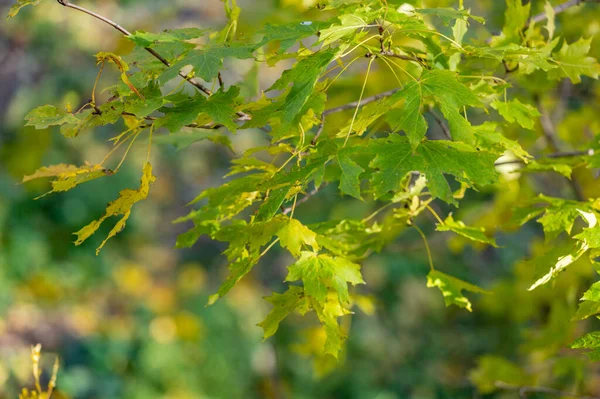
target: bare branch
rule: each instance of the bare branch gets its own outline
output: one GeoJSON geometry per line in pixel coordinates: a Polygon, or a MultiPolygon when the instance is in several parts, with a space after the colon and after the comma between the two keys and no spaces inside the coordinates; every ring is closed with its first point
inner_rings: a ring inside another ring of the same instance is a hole
{"type": "MultiPolygon", "coordinates": [[[[554,13],[559,14],[573,7],[578,6],[585,3],[600,3],[600,0],[570,0],[558,5],[554,7],[554,13]]],[[[545,12],[543,12],[532,17],[529,21],[527,25],[528,27],[532,23],[538,23],[546,20],[547,16],[545,12]]]]}
{"type": "MultiPolygon", "coordinates": [[[[582,151],[572,151],[558,152],[549,154],[544,157],[535,160],[540,160],[546,158],[564,158],[584,156],[591,156],[595,154],[595,149],[589,149],[582,151]]],[[[524,164],[524,161],[520,159],[515,159],[511,160],[497,162],[493,165],[498,166],[510,164],[524,164]]]]}
{"type": "Polygon", "coordinates": [[[537,386],[521,386],[509,384],[505,383],[501,381],[496,381],[495,386],[500,389],[505,390],[516,391],[521,399],[526,399],[529,394],[536,393],[541,393],[554,396],[560,397],[580,399],[600,399],[599,397],[574,394],[562,391],[547,387],[537,386]]]}
{"type": "MultiPolygon", "coordinates": [[[[58,3],[64,6],[81,12],[91,16],[111,26],[120,32],[125,36],[132,36],[131,32],[121,26],[117,23],[99,14],[78,5],[72,3],[68,0],[57,0],[58,3]]],[[[208,96],[213,95],[212,91],[191,77],[178,71],[179,76],[187,81],[208,96]]],[[[147,51],[167,67],[171,67],[171,63],[153,49],[147,46],[145,49],[147,51]]],[[[237,112],[237,114],[240,118],[240,120],[251,120],[250,116],[242,112],[237,112]]]]}
{"type": "Polygon", "coordinates": [[[430,109],[429,112],[440,127],[443,133],[446,137],[448,140],[452,140],[452,137],[448,127],[445,123],[433,110],[434,109],[430,109]]]}
{"type": "Polygon", "coordinates": [[[316,135],[310,143],[314,146],[322,133],[324,129],[324,125],[326,116],[331,114],[336,113],[355,108],[358,106],[363,106],[381,99],[392,95],[400,89],[394,89],[388,91],[377,94],[369,97],[363,98],[361,102],[356,101],[326,110],[322,113],[321,122],[318,128],[316,135]]]}
{"type": "MultiPolygon", "coordinates": [[[[360,101],[360,107],[370,103],[392,95],[400,89],[394,89],[388,91],[377,94],[369,97],[363,98],[361,102],[360,101]]],[[[358,100],[353,102],[349,103],[336,107],[326,110],[322,114],[326,116],[335,113],[354,108],[359,105],[358,100]]]]}

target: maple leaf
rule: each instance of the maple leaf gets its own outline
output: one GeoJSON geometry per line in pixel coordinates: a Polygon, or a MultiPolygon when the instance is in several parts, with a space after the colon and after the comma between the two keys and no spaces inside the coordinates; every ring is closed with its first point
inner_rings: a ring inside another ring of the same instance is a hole
{"type": "Polygon", "coordinates": [[[342,257],[332,257],[328,255],[321,255],[311,252],[302,252],[300,258],[292,265],[288,267],[288,275],[285,281],[302,281],[304,285],[304,289],[306,294],[314,298],[319,304],[324,305],[326,301],[327,293],[330,288],[334,290],[339,297],[340,302],[349,304],[348,283],[355,285],[360,284],[364,284],[360,271],[360,265],[353,263],[342,257]]]}
{"type": "Polygon", "coordinates": [[[483,151],[478,151],[471,147],[460,143],[444,141],[431,141],[425,140],[416,150],[414,155],[410,144],[406,138],[396,135],[392,135],[387,138],[372,140],[368,145],[376,156],[374,160],[370,163],[370,167],[379,169],[379,172],[374,174],[371,183],[377,198],[381,197],[391,191],[396,192],[406,174],[412,171],[418,171],[425,174],[431,195],[452,204],[458,204],[452,195],[452,190],[443,174],[452,174],[459,180],[471,186],[476,183],[481,185],[490,184],[496,180],[497,176],[494,166],[496,155],[483,151]]]}
{"type": "Polygon", "coordinates": [[[484,228],[479,228],[466,226],[462,221],[455,221],[452,215],[450,215],[445,219],[443,224],[438,224],[436,228],[437,231],[451,231],[469,239],[475,241],[491,245],[497,247],[495,239],[487,236],[484,228]]]}
{"type": "Polygon", "coordinates": [[[226,126],[231,131],[237,131],[237,125],[234,121],[236,116],[235,102],[240,89],[236,86],[231,86],[228,91],[219,90],[208,98],[201,94],[196,94],[194,97],[175,103],[173,107],[165,107],[161,109],[166,115],[157,120],[156,127],[162,126],[173,132],[177,132],[186,125],[196,122],[202,112],[207,114],[213,122],[226,126]]]}
{"type": "Polygon", "coordinates": [[[286,292],[282,294],[274,293],[270,296],[265,298],[268,302],[272,304],[273,308],[262,322],[257,325],[264,329],[263,339],[266,339],[276,333],[281,322],[291,313],[296,310],[300,310],[300,313],[305,313],[308,309],[309,304],[307,299],[304,295],[304,291],[302,287],[290,286],[286,292]]]}
{"type": "MultiPolygon", "coordinates": [[[[168,30],[158,33],[139,31],[125,37],[141,47],[152,47],[160,43],[180,43],[203,36],[207,31],[206,29],[190,28],[184,28],[180,29],[176,29],[168,30]]],[[[194,44],[188,44],[193,48],[194,44]]]]}
{"type": "Polygon", "coordinates": [[[438,271],[432,270],[427,277],[427,287],[438,287],[442,293],[446,306],[455,305],[467,309],[470,313],[472,309],[471,301],[462,294],[463,290],[475,293],[485,294],[489,292],[474,285],[461,280],[438,271]]]}
{"type": "Polygon", "coordinates": [[[279,25],[276,25],[267,23],[262,31],[264,35],[260,42],[255,45],[255,49],[276,41],[279,42],[280,51],[285,51],[295,44],[299,42],[303,39],[317,34],[327,23],[316,21],[305,21],[303,22],[296,22],[279,25]]]}
{"type": "MultiPolygon", "coordinates": [[[[391,124],[395,131],[404,130],[413,148],[417,147],[427,131],[427,123],[421,113],[421,107],[427,97],[432,97],[439,104],[443,114],[448,120],[453,138],[472,144],[474,140],[471,126],[458,111],[467,106],[478,106],[482,103],[468,87],[457,81],[457,74],[451,71],[437,70],[424,71],[420,79],[411,81],[400,90],[392,95],[388,101],[393,102],[404,101],[404,105],[388,114],[387,120],[391,124]]],[[[399,107],[395,104],[394,108],[399,107]]]]}
{"type": "Polygon", "coordinates": [[[97,255],[109,239],[123,230],[129,217],[131,214],[131,210],[134,204],[147,198],[151,184],[157,179],[152,174],[152,167],[150,163],[146,163],[143,169],[143,174],[141,180],[140,188],[136,190],[128,189],[120,191],[118,199],[108,204],[105,214],[101,218],[90,223],[74,234],[78,236],[75,245],[80,245],[97,231],[101,224],[107,219],[113,216],[121,216],[121,218],[115,225],[106,238],[96,250],[97,255]]]}
{"type": "Polygon", "coordinates": [[[113,171],[105,168],[101,165],[91,165],[87,164],[83,166],[78,167],[74,165],[60,164],[40,168],[31,175],[24,176],[22,182],[24,183],[35,179],[42,178],[55,177],[55,180],[51,180],[52,190],[45,195],[55,192],[62,192],[70,190],[78,185],[100,177],[112,175],[113,171]]]}
{"type": "Polygon", "coordinates": [[[44,105],[29,112],[25,117],[27,121],[26,126],[33,126],[37,129],[44,129],[50,126],[59,126],[65,124],[76,123],[80,121],[75,115],[50,105],[44,105]]]}
{"type": "Polygon", "coordinates": [[[317,234],[304,225],[296,219],[290,219],[288,223],[284,224],[277,233],[277,234],[280,239],[281,246],[289,250],[292,255],[297,257],[301,255],[301,250],[303,246],[310,246],[315,251],[320,250],[316,240],[317,234]]]}
{"type": "MultiPolygon", "coordinates": [[[[282,123],[277,130],[285,131],[292,126],[296,126],[305,109],[305,106],[312,95],[318,80],[329,64],[334,58],[335,52],[331,50],[323,50],[312,54],[312,55],[297,62],[292,69],[284,71],[281,77],[273,84],[269,90],[284,90],[291,82],[293,84],[283,103],[279,106],[278,110],[281,114],[281,119],[282,123]]],[[[276,132],[271,133],[276,137],[278,133],[276,132]]]]}
{"type": "Polygon", "coordinates": [[[161,82],[166,82],[176,77],[183,68],[189,65],[193,67],[194,72],[201,78],[206,81],[210,81],[217,78],[219,72],[223,66],[223,59],[228,58],[246,59],[253,58],[253,47],[248,45],[236,44],[222,44],[218,45],[210,45],[200,50],[193,50],[182,59],[176,62],[164,71],[160,77],[161,82]]]}
{"type": "Polygon", "coordinates": [[[16,16],[23,7],[30,5],[34,6],[40,3],[41,0],[17,0],[17,3],[11,6],[8,13],[7,18],[8,19],[16,16]]]}
{"type": "Polygon", "coordinates": [[[557,80],[567,76],[573,83],[581,83],[581,75],[588,76],[597,79],[600,73],[600,65],[595,58],[589,56],[591,46],[592,38],[586,39],[582,38],[577,41],[569,44],[565,41],[560,49],[558,53],[553,53],[553,60],[559,67],[549,72],[549,78],[557,80]]]}
{"type": "Polygon", "coordinates": [[[570,346],[570,348],[575,349],[588,349],[591,350],[585,353],[592,361],[596,361],[600,360],[600,331],[595,331],[588,333],[574,341],[570,346]]]}
{"type": "Polygon", "coordinates": [[[339,188],[343,194],[347,194],[357,199],[361,199],[360,188],[360,176],[365,170],[355,162],[351,158],[346,152],[340,152],[337,157],[338,164],[340,168],[341,172],[339,188]]]}
{"type": "Polygon", "coordinates": [[[497,101],[491,103],[492,107],[497,110],[500,115],[507,121],[511,123],[516,122],[523,127],[527,129],[533,129],[535,125],[535,122],[540,115],[539,111],[534,107],[528,104],[523,104],[517,98],[507,102],[497,101]]]}
{"type": "Polygon", "coordinates": [[[143,99],[142,95],[131,82],[127,74],[129,67],[127,63],[119,56],[113,53],[107,52],[100,52],[96,54],[97,64],[102,64],[108,62],[115,64],[121,73],[121,78],[124,83],[139,97],[143,99]]]}

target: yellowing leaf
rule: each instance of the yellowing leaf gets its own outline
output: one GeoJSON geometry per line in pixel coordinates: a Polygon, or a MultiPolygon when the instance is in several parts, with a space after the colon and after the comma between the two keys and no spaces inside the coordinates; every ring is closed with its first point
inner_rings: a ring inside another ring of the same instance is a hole
{"type": "Polygon", "coordinates": [[[355,285],[360,284],[364,284],[360,270],[360,265],[354,263],[342,257],[333,257],[326,255],[320,255],[310,252],[303,252],[299,260],[294,264],[288,267],[289,272],[285,281],[296,281],[301,280],[304,285],[305,293],[314,298],[322,306],[324,306],[329,289],[333,289],[337,294],[341,303],[349,303],[348,283],[355,285]]]}
{"type": "Polygon", "coordinates": [[[152,175],[152,167],[150,163],[146,163],[143,169],[143,174],[141,180],[140,188],[136,190],[131,189],[127,189],[120,191],[118,199],[108,204],[105,214],[99,219],[90,223],[74,234],[78,236],[75,245],[80,245],[92,235],[93,235],[105,220],[113,216],[122,216],[111,231],[106,238],[97,249],[96,254],[98,253],[110,238],[122,231],[131,213],[131,209],[134,204],[142,200],[146,199],[149,193],[150,185],[154,183],[156,177],[152,175]]]}
{"type": "Polygon", "coordinates": [[[39,168],[34,174],[23,177],[23,183],[40,178],[55,177],[56,179],[51,181],[52,189],[48,194],[52,192],[62,192],[70,190],[78,185],[103,176],[108,176],[114,173],[111,169],[107,169],[100,165],[91,165],[87,164],[80,167],[73,165],[60,164],[39,168]]]}
{"type": "Polygon", "coordinates": [[[304,225],[296,219],[291,219],[289,223],[285,223],[282,228],[278,231],[277,235],[279,236],[281,245],[289,250],[292,255],[300,257],[302,246],[311,246],[316,251],[320,250],[316,240],[317,234],[304,225]]]}
{"type": "Polygon", "coordinates": [[[130,80],[126,73],[129,69],[128,64],[119,56],[113,53],[107,52],[100,52],[96,54],[97,64],[100,64],[106,62],[110,62],[115,64],[121,73],[121,79],[139,98],[144,99],[142,95],[135,87],[130,80]]]}
{"type": "Polygon", "coordinates": [[[13,17],[15,17],[23,7],[30,5],[35,5],[39,4],[41,0],[17,0],[17,3],[12,6],[11,7],[8,14],[7,19],[13,17]]]}

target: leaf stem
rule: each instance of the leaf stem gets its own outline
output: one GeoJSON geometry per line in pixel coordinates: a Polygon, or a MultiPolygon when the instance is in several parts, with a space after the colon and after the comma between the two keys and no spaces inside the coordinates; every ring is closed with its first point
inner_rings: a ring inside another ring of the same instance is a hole
{"type": "Polygon", "coordinates": [[[428,257],[430,268],[431,271],[435,271],[435,269],[433,263],[432,257],[429,245],[426,237],[422,230],[415,224],[417,223],[412,223],[411,226],[415,228],[419,233],[423,239],[428,257]]]}
{"type": "Polygon", "coordinates": [[[369,63],[367,69],[365,78],[357,104],[355,110],[349,129],[348,133],[345,139],[343,147],[345,147],[346,146],[348,141],[360,106],[368,80],[372,64],[375,58],[371,57],[369,60],[369,63]]]}

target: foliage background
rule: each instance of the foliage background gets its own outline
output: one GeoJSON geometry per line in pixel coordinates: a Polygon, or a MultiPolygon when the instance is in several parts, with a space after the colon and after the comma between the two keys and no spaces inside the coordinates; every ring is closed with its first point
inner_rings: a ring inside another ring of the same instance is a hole
{"type": "MultiPolygon", "coordinates": [[[[277,335],[262,343],[262,330],[255,326],[268,313],[269,305],[260,298],[274,290],[281,292],[289,257],[277,251],[270,252],[254,274],[243,280],[229,295],[210,308],[203,306],[224,277],[226,263],[217,244],[205,240],[188,250],[173,250],[176,235],[185,229],[169,222],[189,211],[184,205],[203,189],[217,185],[234,154],[211,143],[197,143],[182,153],[165,147],[154,162],[158,179],[148,200],[136,207],[127,229],[95,257],[96,240],[74,248],[71,233],[99,215],[120,189],[137,186],[140,174],[134,167],[111,178],[111,185],[92,181],[82,188],[32,201],[48,189],[43,182],[18,186],[21,177],[44,165],[62,162],[78,164],[103,159],[111,132],[107,126],[69,142],[54,132],[24,128],[23,117],[29,110],[44,103],[70,103],[75,107],[87,100],[97,71],[93,54],[106,50],[125,55],[132,46],[110,27],[59,6],[56,2],[46,1],[0,26],[0,397],[15,398],[19,387],[31,384],[29,345],[42,342],[50,366],[53,352],[61,358],[57,397],[90,398],[428,398],[516,397],[515,392],[486,393],[485,380],[501,376],[519,383],[547,385],[563,389],[579,389],[600,396],[600,377],[596,366],[565,346],[583,332],[584,325],[565,322],[575,310],[582,291],[594,280],[593,269],[583,259],[558,280],[555,286],[527,292],[533,265],[525,260],[547,251],[539,225],[531,222],[518,231],[497,232],[500,249],[475,247],[446,233],[433,233],[434,221],[424,217],[419,223],[427,231],[435,264],[495,293],[474,299],[474,314],[457,308],[445,308],[440,292],[425,287],[428,263],[421,237],[408,231],[384,252],[370,257],[362,268],[368,285],[358,289],[373,299],[352,317],[350,339],[339,368],[330,371],[327,363],[310,355],[319,341],[305,318],[285,322],[277,335]]],[[[221,1],[106,0],[81,2],[129,28],[152,31],[187,26],[219,28],[226,21],[221,1]]],[[[587,79],[577,87],[564,84],[556,88],[544,82],[535,82],[550,110],[562,105],[573,112],[566,120],[556,120],[561,141],[574,146],[590,134],[598,133],[600,91],[597,82],[587,79]]],[[[464,221],[493,228],[506,217],[509,198],[533,190],[571,197],[569,185],[552,174],[503,181],[500,192],[471,193],[457,211],[464,221]]],[[[306,12],[311,0],[239,1],[242,11],[240,31],[250,35],[266,22],[296,20],[306,12]]],[[[309,221],[369,211],[363,203],[340,199],[335,189],[327,190],[297,210],[299,217],[309,221]]],[[[584,5],[559,16],[557,24],[569,40],[593,36],[600,30],[600,6],[584,5]]],[[[469,35],[484,37],[502,27],[504,4],[500,0],[465,1],[465,7],[489,20],[485,26],[475,25],[469,35]]],[[[232,138],[236,153],[267,140],[258,132],[249,131],[232,138]]],[[[580,173],[586,196],[600,196],[600,188],[594,176],[580,173]]],[[[267,88],[282,71],[265,69],[259,73],[259,87],[267,88]]],[[[451,0],[406,1],[419,6],[458,6],[451,0]]],[[[361,79],[346,80],[349,102],[356,98],[361,79]]],[[[382,78],[368,87],[372,94],[387,90],[382,78]]],[[[139,164],[145,157],[145,148],[132,154],[127,162],[139,164]]],[[[231,65],[225,77],[246,73],[231,65]]],[[[518,138],[535,144],[540,135],[525,135],[518,138]]],[[[600,57],[600,44],[593,42],[592,56],[600,57]]],[[[0,2],[4,15],[12,0],[0,2]]],[[[544,3],[534,0],[534,11],[540,11],[544,3]]]]}

